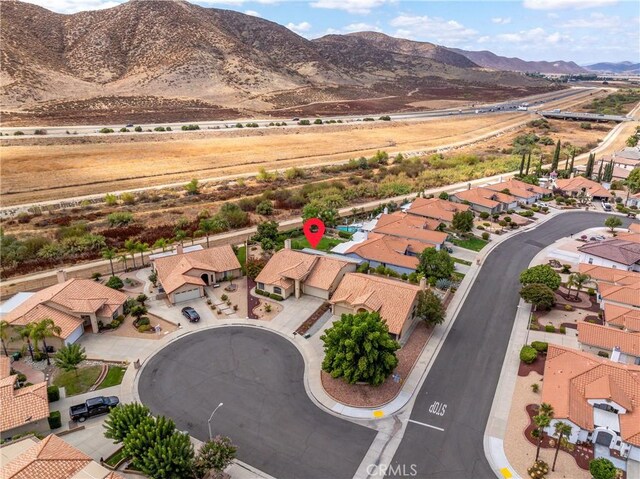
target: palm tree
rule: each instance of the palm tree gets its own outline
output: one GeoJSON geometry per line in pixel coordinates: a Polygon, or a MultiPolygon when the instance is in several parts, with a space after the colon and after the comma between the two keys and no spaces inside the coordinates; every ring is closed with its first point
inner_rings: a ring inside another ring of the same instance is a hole
{"type": "Polygon", "coordinates": [[[102,256],[104,259],[108,259],[110,263],[111,272],[111,276],[115,276],[113,261],[115,259],[116,255],[116,250],[113,248],[106,248],[102,250],[102,256]]]}
{"type": "Polygon", "coordinates": [[[200,229],[206,236],[207,248],[209,248],[209,234],[215,234],[220,233],[228,229],[229,225],[225,220],[219,217],[211,217],[213,218],[202,219],[199,224],[200,229]]]}
{"type": "Polygon", "coordinates": [[[538,429],[538,438],[536,456],[535,461],[538,461],[542,441],[544,434],[544,429],[550,425],[551,417],[545,414],[540,414],[533,417],[534,422],[538,429]]]}
{"type": "MultiPolygon", "coordinates": [[[[35,361],[34,354],[34,349],[32,345],[31,340],[33,334],[33,330],[35,326],[35,323],[28,323],[27,325],[20,327],[18,331],[19,337],[26,340],[29,351],[32,361],[35,361]]],[[[35,346],[37,352],[37,342],[35,346]]]]}
{"type": "Polygon", "coordinates": [[[76,376],[78,375],[77,370],[79,364],[86,359],[85,348],[80,346],[77,342],[73,344],[66,345],[59,349],[54,356],[54,362],[57,367],[66,371],[75,371],[76,376]]]}
{"type": "Polygon", "coordinates": [[[556,450],[552,467],[551,471],[554,471],[559,450],[562,438],[566,436],[570,436],[572,432],[572,428],[569,424],[559,421],[554,424],[555,431],[554,435],[558,435],[558,440],[556,446],[556,450]]]}
{"type": "Polygon", "coordinates": [[[168,240],[164,238],[159,238],[161,239],[156,240],[154,244],[153,245],[153,249],[162,248],[162,252],[165,252],[166,248],[170,245],[168,240]]]}
{"type": "Polygon", "coordinates": [[[138,241],[135,246],[135,250],[140,253],[140,256],[142,267],[144,267],[144,252],[146,252],[150,249],[148,243],[143,243],[138,241]]]}
{"type": "Polygon", "coordinates": [[[553,417],[554,413],[554,409],[553,406],[548,403],[541,403],[539,407],[539,413],[547,415],[551,417],[553,417]]]}
{"type": "Polygon", "coordinates": [[[124,269],[126,273],[127,267],[127,262],[128,258],[126,254],[120,254],[118,257],[118,261],[124,263],[124,269]]]}
{"type": "Polygon", "coordinates": [[[181,229],[177,229],[175,232],[175,240],[179,242],[180,242],[181,246],[184,246],[184,241],[187,237],[187,232],[181,229]]]}
{"type": "Polygon", "coordinates": [[[1,322],[0,320],[0,341],[2,345],[4,352],[5,356],[9,357],[6,346],[6,341],[8,341],[9,337],[9,324],[6,320],[2,320],[1,322]]]}
{"type": "Polygon", "coordinates": [[[55,324],[53,320],[49,318],[45,318],[34,324],[36,325],[33,329],[33,337],[36,342],[40,339],[43,343],[48,366],[51,364],[49,355],[47,350],[46,337],[52,337],[59,336],[61,332],[61,328],[55,324]]]}
{"type": "Polygon", "coordinates": [[[133,239],[128,239],[127,241],[126,239],[124,246],[127,252],[131,255],[133,263],[133,267],[136,268],[135,255],[137,251],[137,241],[133,239]]]}
{"type": "Polygon", "coordinates": [[[572,296],[571,295],[571,288],[576,285],[575,280],[574,274],[570,274],[566,283],[567,291],[568,289],[567,296],[568,297],[572,296]]]}
{"type": "Polygon", "coordinates": [[[589,274],[583,273],[574,273],[570,276],[573,276],[573,283],[576,287],[576,293],[575,297],[578,298],[579,294],[585,283],[589,282],[591,280],[591,276],[589,274]]]}

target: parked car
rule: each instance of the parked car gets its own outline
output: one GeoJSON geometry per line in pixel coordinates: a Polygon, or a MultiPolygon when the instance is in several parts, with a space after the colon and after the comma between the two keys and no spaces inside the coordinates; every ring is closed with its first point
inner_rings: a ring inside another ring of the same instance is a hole
{"type": "Polygon", "coordinates": [[[190,307],[183,307],[181,311],[183,315],[184,316],[191,322],[197,322],[201,319],[199,315],[194,308],[190,307]]]}
{"type": "Polygon", "coordinates": [[[590,241],[603,241],[607,238],[605,236],[601,235],[597,235],[589,237],[590,241]]]}
{"type": "Polygon", "coordinates": [[[612,208],[610,204],[606,202],[603,201],[602,204],[602,208],[603,206],[604,211],[612,211],[612,208]]]}
{"type": "Polygon", "coordinates": [[[299,117],[295,117],[290,121],[300,121],[300,118],[299,117]]]}
{"type": "Polygon", "coordinates": [[[126,128],[130,128],[134,126],[134,125],[130,123],[126,125],[126,128]]]}
{"type": "Polygon", "coordinates": [[[547,207],[549,206],[548,203],[540,201],[538,202],[536,202],[532,205],[540,208],[543,207],[547,207]]]}
{"type": "Polygon", "coordinates": [[[71,406],[69,410],[71,420],[79,422],[83,422],[88,418],[108,413],[113,408],[119,404],[119,398],[115,396],[110,396],[108,397],[102,396],[87,399],[83,404],[71,406]]]}

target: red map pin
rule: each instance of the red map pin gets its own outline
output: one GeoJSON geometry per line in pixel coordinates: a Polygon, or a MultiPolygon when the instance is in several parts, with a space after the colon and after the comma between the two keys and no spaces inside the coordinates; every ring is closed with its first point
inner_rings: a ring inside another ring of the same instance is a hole
{"type": "Polygon", "coordinates": [[[303,225],[303,231],[308,242],[314,249],[318,245],[324,234],[326,229],[323,221],[318,218],[309,218],[303,225]]]}

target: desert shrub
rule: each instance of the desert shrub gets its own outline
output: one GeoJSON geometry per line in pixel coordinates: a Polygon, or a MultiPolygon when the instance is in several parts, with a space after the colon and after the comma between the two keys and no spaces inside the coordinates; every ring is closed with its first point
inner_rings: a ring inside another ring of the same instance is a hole
{"type": "Polygon", "coordinates": [[[537,383],[533,383],[531,386],[532,392],[537,393],[539,392],[539,384],[537,383]]]}
{"type": "Polygon", "coordinates": [[[181,128],[181,130],[186,131],[201,130],[200,129],[199,125],[189,124],[191,125],[183,125],[181,128]]]}
{"type": "Polygon", "coordinates": [[[114,227],[121,226],[125,226],[133,221],[133,214],[129,212],[115,212],[108,215],[107,219],[109,226],[114,227]]]}
{"type": "Polygon", "coordinates": [[[534,212],[529,210],[524,210],[526,211],[519,211],[518,214],[524,217],[532,217],[534,214],[534,212]]]}
{"type": "Polygon", "coordinates": [[[150,320],[148,317],[144,316],[143,316],[139,318],[141,319],[136,320],[136,326],[148,325],[150,324],[150,320]]]}
{"type": "Polygon", "coordinates": [[[483,232],[481,236],[482,236],[482,239],[486,241],[487,240],[489,240],[490,236],[491,235],[487,232],[483,232]]]}
{"type": "Polygon", "coordinates": [[[129,192],[124,192],[120,197],[120,198],[124,204],[131,205],[135,203],[135,198],[134,194],[129,192]]]}
{"type": "Polygon", "coordinates": [[[526,345],[521,348],[520,355],[520,360],[527,364],[530,364],[534,362],[537,357],[538,353],[533,347],[526,345]]]}
{"type": "Polygon", "coordinates": [[[443,278],[436,280],[435,287],[443,291],[448,289],[452,285],[452,281],[446,278],[443,278]]]}
{"type": "Polygon", "coordinates": [[[123,288],[124,284],[122,280],[118,277],[117,276],[114,276],[110,277],[106,284],[107,287],[118,290],[123,288]]]}
{"type": "Polygon", "coordinates": [[[16,131],[15,133],[14,131],[14,136],[20,136],[24,135],[24,132],[20,131],[16,131]]]}
{"type": "Polygon", "coordinates": [[[595,296],[596,294],[596,292],[594,288],[588,288],[587,292],[589,296],[595,296]]]}
{"type": "Polygon", "coordinates": [[[164,127],[160,126],[154,128],[154,131],[161,132],[163,132],[167,130],[164,127]]]}
{"type": "Polygon", "coordinates": [[[137,327],[138,332],[143,333],[151,330],[151,325],[149,324],[144,324],[137,327]]]}
{"type": "Polygon", "coordinates": [[[561,325],[558,330],[560,334],[566,334],[566,327],[561,325]]]}
{"type": "Polygon", "coordinates": [[[115,132],[114,131],[114,130],[110,128],[106,128],[106,127],[99,130],[99,133],[107,134],[115,132]]]}
{"type": "Polygon", "coordinates": [[[298,125],[307,126],[311,124],[310,120],[304,119],[299,121],[298,120],[298,125]]]}
{"type": "Polygon", "coordinates": [[[545,479],[549,471],[549,467],[547,463],[541,460],[538,460],[527,470],[529,475],[532,479],[545,479]]]}
{"type": "Polygon", "coordinates": [[[547,352],[548,348],[548,343],[546,342],[538,341],[534,341],[531,343],[531,347],[533,347],[537,351],[541,353],[543,352],[547,352]]]}
{"type": "Polygon", "coordinates": [[[545,330],[546,332],[555,333],[556,331],[556,329],[554,325],[548,324],[549,325],[545,325],[545,330]]]}
{"type": "Polygon", "coordinates": [[[569,312],[574,310],[574,309],[571,305],[567,304],[565,304],[564,309],[564,310],[569,312]]]}
{"type": "Polygon", "coordinates": [[[485,230],[485,227],[481,225],[480,225],[476,227],[478,228],[476,229],[481,230],[485,230]]]}
{"type": "Polygon", "coordinates": [[[561,273],[567,274],[571,272],[571,265],[567,264],[563,264],[562,267],[561,273]]]}

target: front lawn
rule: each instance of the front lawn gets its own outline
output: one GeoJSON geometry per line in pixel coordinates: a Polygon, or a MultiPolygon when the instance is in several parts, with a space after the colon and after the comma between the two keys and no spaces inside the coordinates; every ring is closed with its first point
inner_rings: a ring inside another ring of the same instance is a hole
{"type": "Polygon", "coordinates": [[[88,391],[91,386],[95,383],[99,376],[102,369],[102,367],[97,365],[80,368],[76,371],[62,371],[57,375],[53,381],[53,384],[59,387],[65,387],[66,392],[66,396],[70,396],[84,393],[88,391]]]}
{"type": "Polygon", "coordinates": [[[112,467],[116,467],[120,461],[126,458],[126,456],[123,448],[121,448],[112,455],[106,459],[105,463],[112,467]]]}
{"type": "Polygon", "coordinates": [[[242,246],[237,249],[237,251],[236,256],[241,266],[242,272],[244,275],[245,273],[246,259],[246,246],[242,246]]]}
{"type": "Polygon", "coordinates": [[[455,257],[452,256],[453,261],[456,263],[457,263],[469,266],[472,264],[470,261],[465,260],[455,257]]]}
{"type": "MultiPolygon", "coordinates": [[[[315,249],[327,252],[337,245],[342,243],[346,240],[334,238],[323,237],[315,249]]],[[[302,237],[291,238],[292,244],[292,248],[299,250],[305,248],[312,248],[306,238],[303,235],[302,237]]]]}
{"type": "Polygon", "coordinates": [[[457,246],[467,249],[475,251],[479,251],[487,245],[488,241],[475,237],[472,237],[464,239],[450,239],[451,243],[457,246]]]}
{"type": "Polygon", "coordinates": [[[116,366],[110,366],[107,374],[103,381],[100,384],[97,389],[102,389],[120,384],[126,371],[126,367],[116,366]]]}

